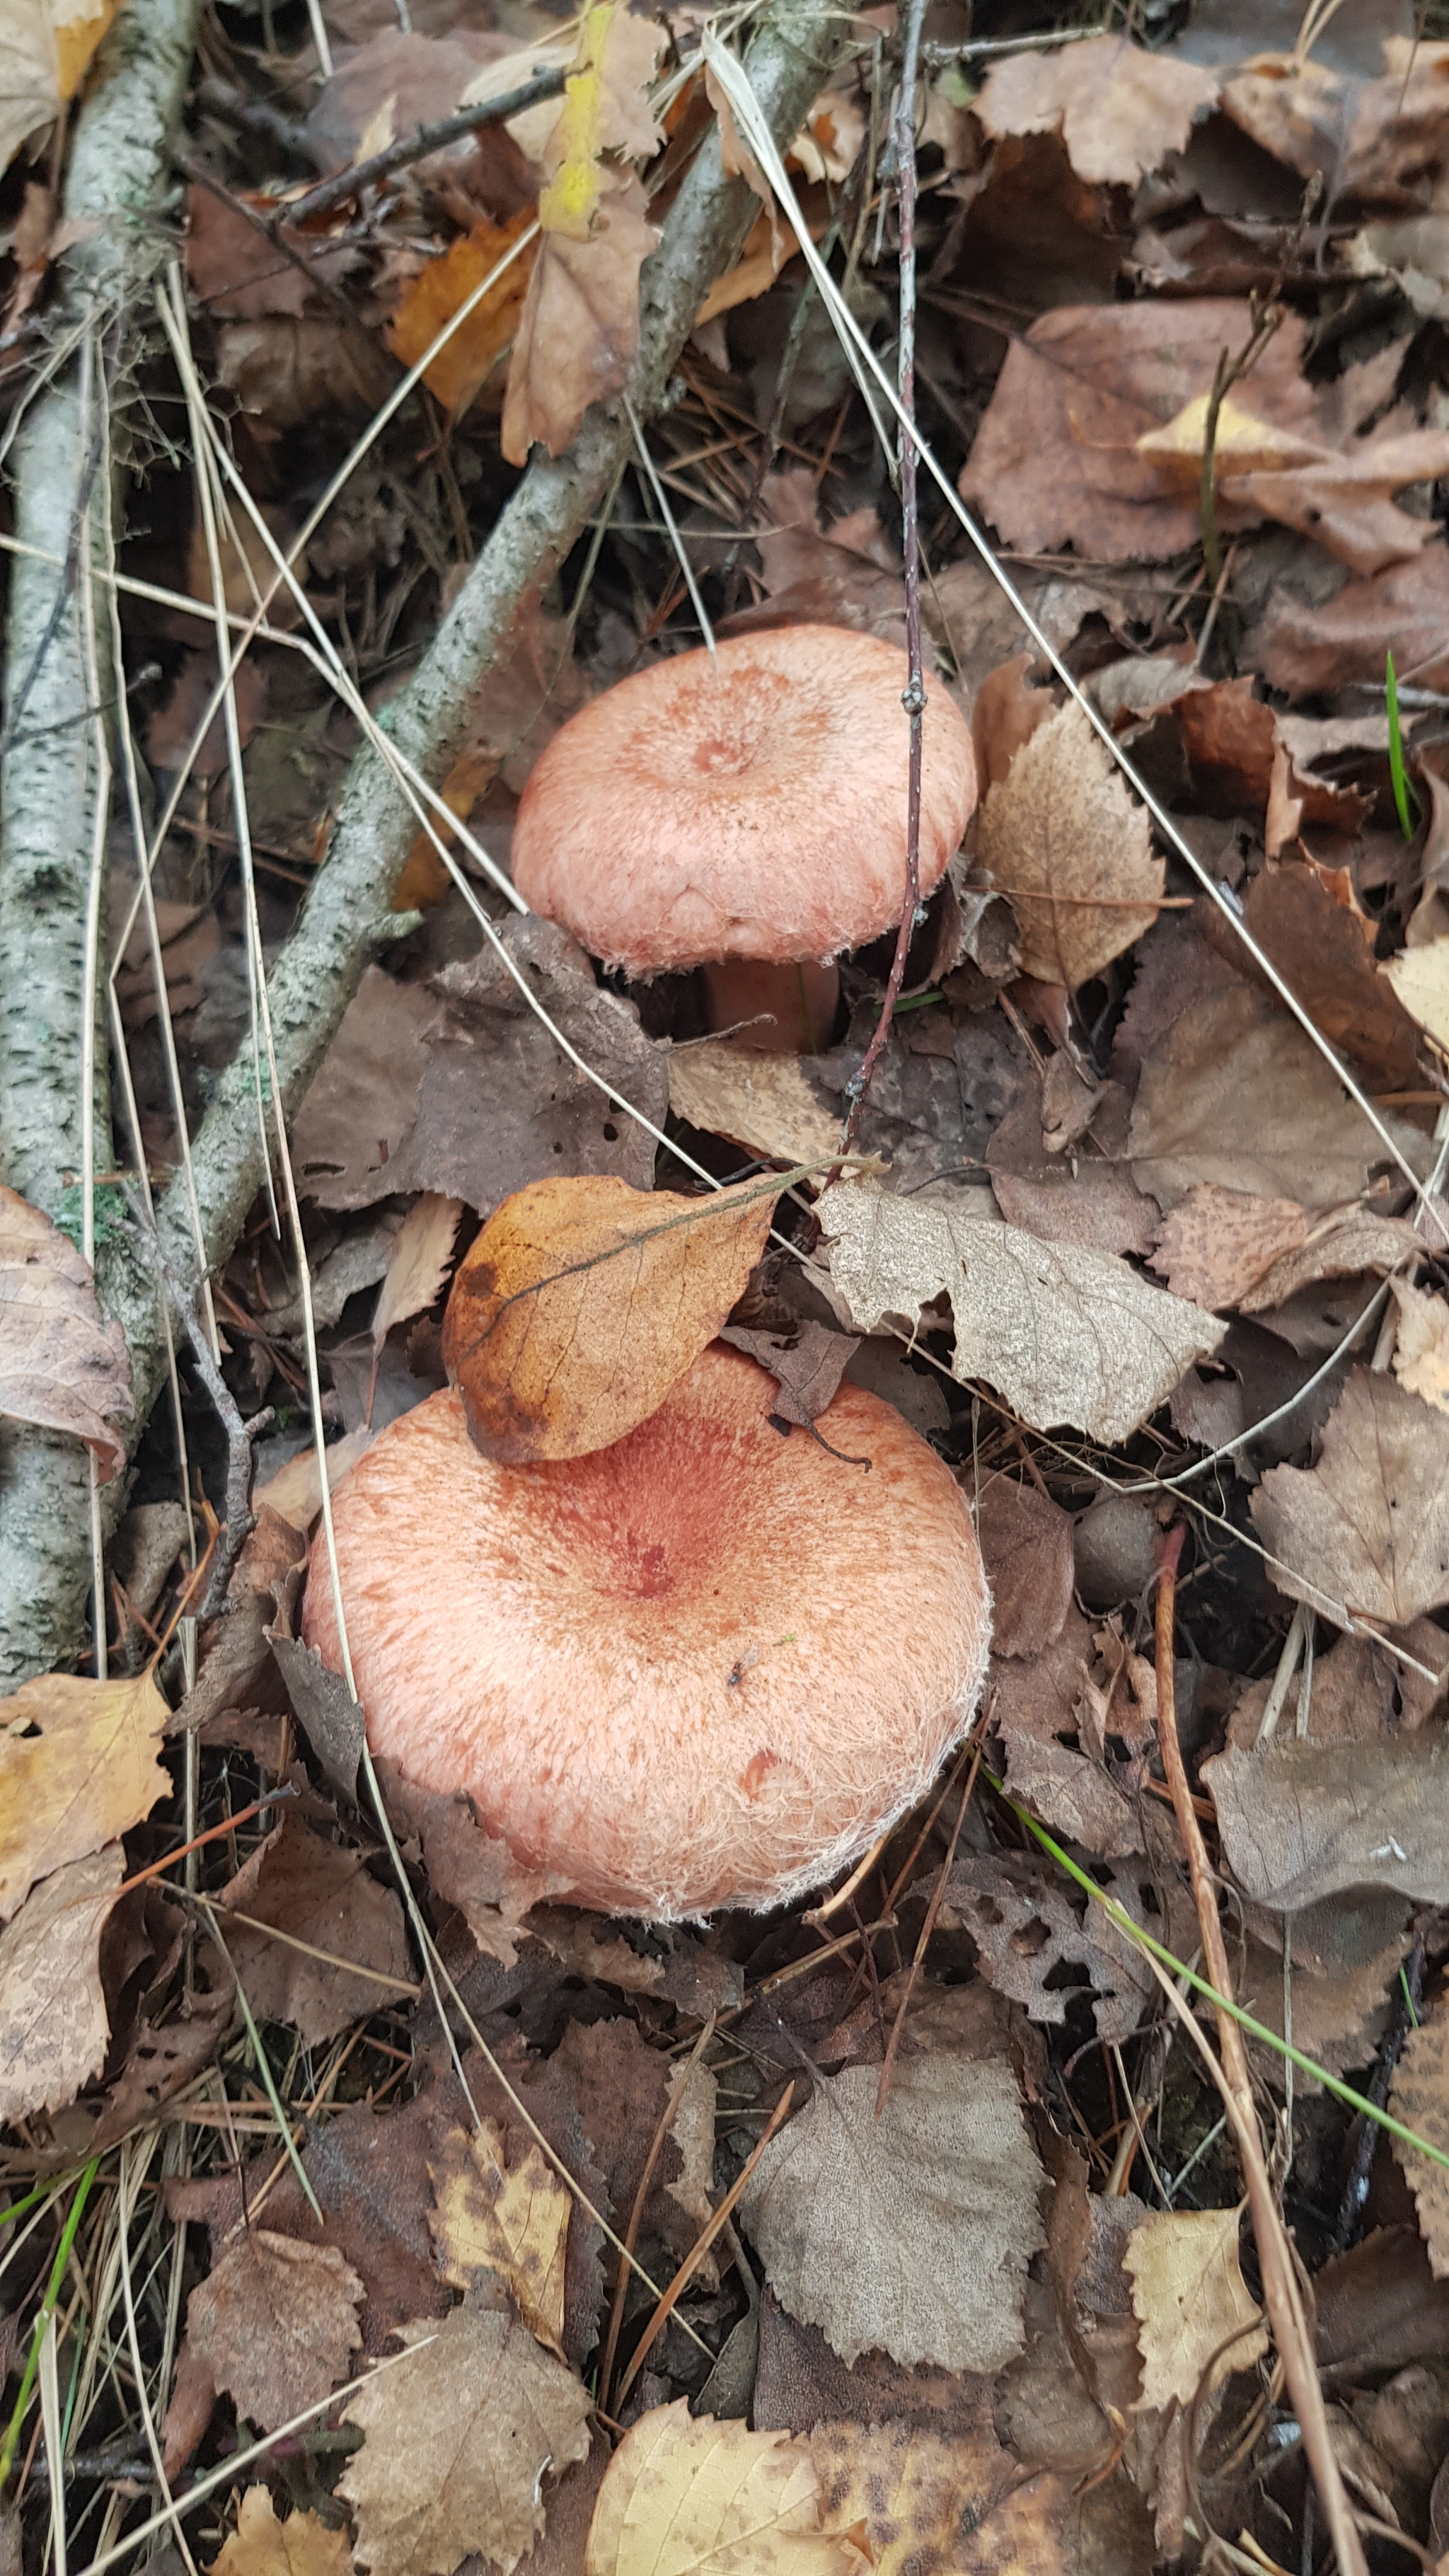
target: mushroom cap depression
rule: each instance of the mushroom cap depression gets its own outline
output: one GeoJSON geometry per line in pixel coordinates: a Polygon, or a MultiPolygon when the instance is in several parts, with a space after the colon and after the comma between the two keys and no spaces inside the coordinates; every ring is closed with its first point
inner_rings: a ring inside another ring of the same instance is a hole
{"type": "MultiPolygon", "coordinates": [[[[638,978],[734,957],[771,962],[826,960],[876,937],[899,921],[905,897],[909,720],[901,702],[909,664],[898,646],[845,629],[808,624],[720,641],[717,672],[704,649],[661,661],[607,691],[564,724],[533,767],[516,820],[511,864],[518,889],[533,910],[566,926],[592,954],[638,978]]],[[[919,883],[924,896],[937,886],[975,808],[976,779],[970,728],[939,680],[928,681],[924,724],[919,883]]]]}
{"type": "MultiPolygon", "coordinates": [[[[778,1387],[754,1362],[714,1343],[651,1419],[613,1446],[573,1461],[501,1468],[472,1448],[458,1391],[442,1391],[386,1429],[338,1489],[332,1505],[350,1648],[370,1746],[426,1790],[470,1795],[484,1828],[586,1906],[668,1920],[787,1900],[845,1865],[923,1794],[974,1711],[987,1659],[989,1601],[970,1515],[949,1470],[888,1404],[845,1385],[820,1420],[825,1439],[871,1467],[841,1462],[798,1427],[784,1437],[767,1418],[778,1387]]],[[[341,1664],[328,1566],[319,1540],[312,1559],[303,1634],[334,1670],[341,1664]]]]}

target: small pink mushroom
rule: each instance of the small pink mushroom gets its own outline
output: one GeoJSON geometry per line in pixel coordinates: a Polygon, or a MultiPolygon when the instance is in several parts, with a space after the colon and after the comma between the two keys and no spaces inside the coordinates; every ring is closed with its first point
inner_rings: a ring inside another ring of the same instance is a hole
{"type": "MultiPolygon", "coordinates": [[[[801,1429],[785,1437],[768,1421],[777,1386],[754,1362],[714,1343],[650,1420],[614,1446],[568,1462],[501,1468],[472,1448],[458,1391],[440,1392],[387,1429],[337,1490],[332,1509],[352,1659],[371,1746],[427,1790],[468,1793],[484,1827],[591,1907],[667,1920],[786,1901],[834,1874],[924,1794],[976,1707],[988,1647],[989,1601],[971,1518],[949,1470],[889,1405],[846,1384],[820,1419],[824,1439],[869,1469],[836,1458],[801,1429]]],[[[320,1540],[312,1558],[303,1634],[333,1670],[341,1663],[328,1564],[320,1540]]]]}
{"type": "MultiPolygon", "coordinates": [[[[909,722],[902,703],[909,663],[897,646],[844,629],[806,624],[721,641],[715,665],[703,649],[661,661],[604,693],[565,724],[537,761],[521,801],[513,843],[514,881],[533,910],[563,924],[597,957],[637,978],[703,966],[712,1027],[766,1015],[742,1037],[749,1048],[797,1049],[826,1043],[838,989],[833,960],[895,926],[905,904],[909,722]]],[[[976,781],[970,728],[941,682],[926,686],[919,884],[924,898],[938,885],[975,809],[976,781]]]]}

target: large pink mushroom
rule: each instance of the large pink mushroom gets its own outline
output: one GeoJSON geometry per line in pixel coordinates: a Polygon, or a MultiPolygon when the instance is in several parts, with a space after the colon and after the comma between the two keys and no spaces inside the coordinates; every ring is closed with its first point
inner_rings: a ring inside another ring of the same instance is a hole
{"type": "MultiPolygon", "coordinates": [[[[989,1605],[971,1518],[949,1470],[888,1404],[846,1384],[820,1419],[831,1452],[799,1428],[784,1438],[769,1420],[777,1385],[752,1361],[712,1344],[651,1419],[615,1445],[568,1462],[500,1468],[472,1447],[458,1390],[439,1393],[384,1431],[334,1495],[336,1541],[351,1654],[371,1747],[428,1790],[468,1794],[484,1827],[590,1907],[666,1920],[787,1901],[851,1861],[925,1792],[975,1709],[987,1656],[989,1605]]],[[[304,1635],[334,1670],[340,1657],[329,1566],[319,1540],[307,1588],[304,1635]]]]}
{"type": "MultiPolygon", "coordinates": [[[[896,925],[906,897],[909,720],[902,703],[909,663],[898,646],[842,628],[805,624],[721,641],[715,662],[704,649],[660,661],[609,690],[570,719],[541,754],[523,794],[513,841],[514,882],[532,909],[566,926],[593,955],[639,979],[701,966],[712,1027],[752,1021],[743,1041],[752,1048],[797,1048],[826,1043],[838,988],[833,960],[896,925]]],[[[928,681],[924,724],[919,888],[926,897],[938,884],[975,808],[976,780],[970,728],[941,682],[928,681]]]]}

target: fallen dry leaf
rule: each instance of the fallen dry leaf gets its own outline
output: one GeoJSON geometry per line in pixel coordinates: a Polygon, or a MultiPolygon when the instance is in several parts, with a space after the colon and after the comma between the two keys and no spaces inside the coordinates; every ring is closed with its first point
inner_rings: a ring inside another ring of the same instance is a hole
{"type": "Polygon", "coordinates": [[[793,1335],[785,1336],[728,1325],[721,1327],[719,1338],[756,1360],[777,1382],[779,1393],[770,1418],[804,1427],[812,1425],[833,1400],[846,1369],[859,1347],[858,1338],[840,1334],[823,1325],[806,1320],[793,1335]]]}
{"type": "Polygon", "coordinates": [[[671,1048],[669,1060],[669,1104],[675,1115],[705,1132],[719,1134],[765,1160],[792,1164],[826,1160],[837,1151],[843,1122],[811,1082],[807,1066],[800,1058],[782,1054],[752,1054],[726,1041],[708,1040],[671,1048]]]}
{"type": "Polygon", "coordinates": [[[431,1890],[445,1903],[458,1908],[480,1950],[511,1968],[515,1961],[520,1930],[533,1905],[564,1892],[566,1882],[524,1869],[504,1842],[484,1833],[466,1796],[428,1792],[402,1776],[396,1766],[379,1755],[376,1766],[390,1820],[401,1842],[416,1841],[431,1890]]]}
{"type": "Polygon", "coordinates": [[[807,2447],[778,2432],[751,2432],[743,2422],[691,2418],[686,2400],[645,2413],[627,2434],[606,2471],[588,2536],[584,2576],[715,2576],[848,2576],[861,2565],[858,2551],[821,2530],[819,2481],[807,2447]]]}
{"type": "Polygon", "coordinates": [[[364,2295],[364,2285],[336,2248],[306,2243],[257,2225],[227,2251],[189,2297],[186,2333],[194,2361],[207,2368],[215,2387],[233,2395],[239,2414],[269,2432],[316,2403],[347,2377],[351,2355],[362,2341],[356,2310],[364,2295]]]}
{"type": "Polygon", "coordinates": [[[1408,947],[1384,963],[1381,972],[1405,1011],[1443,1049],[1449,1049],[1449,936],[1441,936],[1421,945],[1408,947]]]}
{"type": "Polygon", "coordinates": [[[979,1948],[981,1972],[999,1992],[1021,2005],[1033,2020],[1049,2026],[1066,2023],[1069,1995],[1076,2000],[1080,1988],[1063,1989],[1063,1974],[1084,1970],[1089,1981],[1097,2030],[1102,2041],[1122,2043],[1135,2031],[1152,1992],[1150,1976],[1131,1944],[1092,1904],[1074,1903],[1051,1864],[1023,1854],[956,1860],[941,1901],[940,1920],[945,1927],[965,1927],[979,1948]]]}
{"type": "Polygon", "coordinates": [[[618,8],[612,0],[596,0],[583,14],[576,62],[566,82],[564,103],[553,126],[542,158],[547,181],[540,197],[539,218],[544,230],[582,241],[588,240],[608,181],[607,160],[651,158],[664,138],[648,93],[667,34],[661,25],[618,8]]]}
{"type": "Polygon", "coordinates": [[[1008,896],[1020,925],[1022,971],[1045,983],[1077,988],[1127,948],[1154,922],[1164,883],[1164,864],[1153,857],[1146,811],[1135,804],[1083,711],[1070,700],[1016,751],[1004,778],[990,788],[977,822],[977,853],[996,887],[1008,896]]]}
{"type": "Polygon", "coordinates": [[[821,2483],[823,2525],[844,2539],[864,2544],[874,2576],[923,2576],[926,2569],[956,2576],[1068,2576],[1069,2482],[1064,2476],[1039,2476],[1019,2486],[990,2426],[958,2431],[889,2419],[874,2423],[817,2423],[809,2436],[809,2451],[821,2483]]]}
{"type": "Polygon", "coordinates": [[[1289,1303],[1299,1292],[1324,1280],[1386,1274],[1422,1254],[1424,1243],[1407,1219],[1390,1218],[1362,1208],[1317,1224],[1300,1246],[1281,1255],[1239,1299],[1244,1314],[1266,1314],[1289,1303]]]}
{"type": "Polygon", "coordinates": [[[869,1180],[835,1184],[818,1203],[822,1225],[831,1242],[831,1279],[854,1327],[869,1333],[889,1316],[917,1329],[924,1309],[942,1295],[949,1298],[956,1327],[952,1371],[961,1382],[979,1377],[997,1389],[1024,1421],[1041,1430],[1069,1422],[1109,1442],[1125,1438],[1165,1400],[1188,1367],[1217,1349],[1227,1327],[1200,1309],[1145,1284],[1125,1261],[1068,1244],[1046,1244],[1001,1223],[958,1215],[943,1203],[899,1200],[869,1180]]]}
{"type": "Polygon", "coordinates": [[[421,986],[401,983],[370,964],[292,1124],[292,1148],[299,1192],[329,1209],[356,1209],[394,1193],[393,1165],[413,1125],[424,1064],[423,1033],[436,1016],[436,1005],[421,986]]]}
{"type": "Polygon", "coordinates": [[[1399,1313],[1393,1363],[1396,1378],[1407,1390],[1443,1412],[1449,1412],[1449,1307],[1442,1298],[1397,1279],[1390,1282],[1399,1313]]]}
{"type": "Polygon", "coordinates": [[[0,1184],[0,1415],[84,1439],[104,1480],[114,1476],[125,1463],[125,1444],[112,1427],[112,1418],[128,1419],[133,1412],[129,1351],[120,1322],[102,1319],[91,1269],[67,1235],[17,1193],[0,1184]]]}
{"type": "Polygon", "coordinates": [[[973,106],[977,118],[991,137],[1060,131],[1077,177],[1090,184],[1134,186],[1186,143],[1193,124],[1216,100],[1221,77],[1211,69],[1145,50],[1114,33],[1052,53],[1027,52],[992,67],[973,106]]]}
{"type": "MultiPolygon", "coordinates": [[[[1389,1094],[1423,1088],[1418,1035],[1411,1013],[1375,959],[1376,922],[1360,908],[1347,874],[1292,861],[1262,869],[1248,890],[1245,912],[1248,929],[1323,1035],[1361,1067],[1371,1091],[1389,1094]]],[[[1213,939],[1238,972],[1258,972],[1234,933],[1219,915],[1211,926],[1213,939]]]]}
{"type": "Polygon", "coordinates": [[[444,1322],[444,1363],[463,1394],[471,1438],[484,1455],[510,1465],[585,1455],[614,1443],[654,1413],[711,1340],[741,1292],[768,1236],[777,1187],[752,1181],[701,1199],[635,1191],[616,1179],[584,1178],[536,1182],[507,1200],[484,1227],[460,1265],[444,1322]]]}
{"type": "Polygon", "coordinates": [[[1015,1658],[1037,1653],[1059,1638],[1071,1607],[1073,1584],[1072,1526],[1068,1515],[1043,1490],[1003,1473],[984,1479],[974,1502],[977,1532],[992,1599],[992,1642],[994,1654],[1015,1658]]]}
{"type": "Polygon", "coordinates": [[[1243,2282],[1238,2250],[1240,2210],[1154,2211],[1133,2229],[1121,2258],[1130,2277],[1143,2363],[1142,2408],[1160,2408],[1175,2400],[1185,2408],[1231,2373],[1249,2368],[1268,2348],[1260,2311],[1243,2282]],[[1224,2352],[1218,2352],[1230,2336],[1235,2338],[1224,2352]]]}
{"type": "Polygon", "coordinates": [[[113,1842],[148,1815],[172,1785],[156,1754],[170,1717],[167,1706],[149,1675],[103,1682],[54,1673],[28,1683],[0,1705],[0,1920],[16,1911],[31,1884],[113,1842]]]}
{"type": "Polygon", "coordinates": [[[1382,688],[1386,653],[1392,650],[1400,677],[1412,670],[1414,685],[1440,691],[1449,685],[1449,547],[1435,541],[1413,560],[1362,580],[1350,580],[1326,602],[1315,606],[1296,598],[1288,587],[1276,586],[1253,638],[1253,656],[1270,685],[1297,699],[1338,691],[1359,681],[1382,688]]]}
{"type": "Polygon", "coordinates": [[[277,2516],[269,2489],[262,2484],[245,2489],[238,2509],[236,2530],[228,2535],[216,2558],[208,2563],[207,2576],[350,2576],[351,2552],[345,2530],[332,2530],[314,2510],[294,2511],[284,2523],[277,2516]]]}
{"type": "MultiPolygon", "coordinates": [[[[1449,2017],[1442,1995],[1427,2018],[1407,2033],[1387,2106],[1395,2118],[1444,2152],[1449,2151],[1449,2017]]],[[[1416,2200],[1420,2229],[1435,2280],[1449,2277],[1449,2171],[1431,2159],[1395,2140],[1394,2151],[1416,2200]]]]}
{"type": "Polygon", "coordinates": [[[370,1874],[364,1854],[327,1841],[289,1813],[252,1852],[240,1871],[218,1892],[219,1932],[256,2018],[293,2024],[307,2045],[318,2045],[353,2022],[412,1992],[411,1963],[399,1897],[370,1874]],[[348,1974],[341,1960],[371,1974],[348,1974]],[[308,1955],[309,1947],[329,1954],[324,1960],[308,1955]],[[291,1940],[269,1937],[269,1924],[291,1940]],[[247,1915],[249,1922],[230,1922],[228,1915],[247,1915]]]}
{"type": "Polygon", "coordinates": [[[562,2358],[566,2242],[573,2197],[534,2144],[514,2167],[505,2169],[503,2133],[496,2123],[484,2119],[474,2133],[455,2127],[443,2138],[439,2162],[433,2169],[435,2204],[428,2217],[443,2277],[462,2290],[473,2288],[488,2274],[502,2280],[531,2334],[562,2358]]]}
{"type": "MultiPolygon", "coordinates": [[[[404,367],[410,368],[421,359],[437,335],[500,264],[532,224],[532,214],[524,209],[503,225],[482,219],[408,281],[385,334],[389,347],[404,367]]],[[[446,411],[455,415],[465,411],[516,337],[537,253],[531,248],[521,251],[478,302],[425,370],[423,381],[446,411]]]]}
{"type": "MultiPolygon", "coordinates": [[[[1299,1025],[1268,995],[1221,966],[1219,983],[1193,996],[1156,1033],[1143,1061],[1127,1142],[1134,1178],[1167,1209],[1199,1183],[1265,1198],[1293,1200],[1311,1209],[1346,1205],[1360,1198],[1372,1173],[1388,1159],[1385,1146],[1365,1114],[1346,1098],[1337,1075],[1299,1025]]],[[[1379,1110],[1381,1121],[1412,1167],[1427,1169],[1424,1135],[1388,1109],[1379,1110]]]]}
{"type": "Polygon", "coordinates": [[[1293,1200],[1261,1197],[1204,1183],[1190,1189],[1165,1219],[1152,1258],[1152,1267],[1166,1278],[1173,1293],[1210,1309],[1231,1308],[1272,1266],[1279,1256],[1300,1246],[1313,1223],[1309,1212],[1293,1200]]]}
{"type": "Polygon", "coordinates": [[[463,1210],[461,1200],[426,1190],[420,1194],[407,1214],[393,1244],[391,1258],[374,1313],[372,1332],[374,1351],[379,1352],[393,1325],[411,1319],[435,1304],[452,1264],[453,1247],[463,1210]]]}
{"type": "MultiPolygon", "coordinates": [[[[1392,493],[1442,472],[1449,459],[1449,441],[1441,432],[1419,431],[1359,440],[1344,454],[1322,441],[1268,426],[1234,404],[1223,404],[1212,454],[1219,511],[1240,522],[1266,516],[1311,537],[1358,574],[1371,575],[1418,556],[1434,532],[1427,522],[1395,507],[1392,493]]],[[[1207,431],[1208,397],[1198,396],[1170,423],[1137,439],[1137,455],[1154,467],[1168,487],[1194,493],[1200,482],[1207,431]]]]}
{"type": "Polygon", "coordinates": [[[1432,1730],[1418,1730],[1375,1743],[1359,1741],[1347,1762],[1342,1741],[1271,1740],[1253,1753],[1232,1747],[1202,1765],[1202,1778],[1213,1799],[1225,1854],[1240,1885],[1253,1900],[1276,1911],[1294,1911],[1354,1888],[1389,1888],[1422,1902],[1441,1903],[1449,1893],[1449,1762],[1442,1758],[1444,1739],[1432,1730]]]}
{"type": "Polygon", "coordinates": [[[774,2290],[793,2315],[819,2326],[845,2361],[878,2347],[898,2361],[980,2371],[998,2370],[1023,2347],[1022,2302],[1029,2255],[1044,2241],[1036,2201],[1042,2177],[1009,2064],[942,2048],[900,2062],[883,2110],[876,2116],[878,2069],[860,2065],[819,2083],[808,2107],[767,2146],[743,2199],[744,2222],[774,2290]]]}
{"type": "Polygon", "coordinates": [[[506,2576],[528,2555],[545,2523],[544,2479],[588,2454],[590,2401],[577,2377],[541,2350],[522,2324],[466,2301],[439,2321],[405,2324],[397,2333],[411,2353],[349,2401],[342,2420],[360,2425],[367,2438],[337,2483],[357,2521],[357,2561],[376,2576],[449,2576],[471,2552],[506,2576]]]}
{"type": "Polygon", "coordinates": [[[593,234],[580,240],[555,231],[543,233],[514,343],[503,410],[501,449],[509,463],[524,465],[535,441],[557,457],[570,445],[589,405],[621,390],[637,348],[639,321],[639,271],[661,238],[647,218],[647,200],[641,183],[632,173],[615,179],[600,203],[593,234]]]}
{"type": "MultiPolygon", "coordinates": [[[[1220,352],[1244,347],[1254,323],[1247,302],[1203,297],[1189,302],[1108,305],[1062,302],[1012,342],[960,482],[963,496],[986,513],[1006,541],[1030,554],[1047,553],[1069,544],[1095,560],[1159,560],[1199,542],[1196,502],[1165,489],[1162,477],[1136,449],[1142,435],[1174,419],[1193,398],[1209,392],[1220,352]]],[[[1271,340],[1251,375],[1253,412],[1271,427],[1317,435],[1312,393],[1300,375],[1304,326],[1290,317],[1271,340]]],[[[1235,514],[1222,512],[1225,530],[1235,514]]]]}
{"type": "Polygon", "coordinates": [[[89,63],[116,12],[120,0],[101,0],[98,6],[78,0],[8,0],[0,24],[0,169],[7,167],[29,135],[54,121],[64,102],[73,97],[89,63]]]}
{"type": "Polygon", "coordinates": [[[66,2105],[104,2065],[110,2026],[99,1962],[100,1941],[126,1870],[122,1846],[117,1844],[58,1868],[36,1887],[0,1935],[0,2120],[16,2120],[66,2105]]]}
{"type": "Polygon", "coordinates": [[[1269,1573],[1280,1590],[1305,1601],[1342,1628],[1351,1614],[1400,1625],[1449,1600],[1449,1421],[1386,1374],[1355,1366],[1325,1428],[1318,1460],[1310,1469],[1271,1469],[1251,1500],[1252,1518],[1270,1558],[1269,1573]]]}

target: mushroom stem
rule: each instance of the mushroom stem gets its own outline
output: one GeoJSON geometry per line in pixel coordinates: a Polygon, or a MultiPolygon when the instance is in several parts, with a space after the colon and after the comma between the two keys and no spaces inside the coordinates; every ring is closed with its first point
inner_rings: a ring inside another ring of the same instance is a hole
{"type": "Polygon", "coordinates": [[[839,978],[835,965],[807,961],[776,964],[744,958],[707,962],[702,969],[708,1027],[713,1031],[736,1030],[742,1051],[816,1054],[829,1044],[839,999],[839,978]]]}

